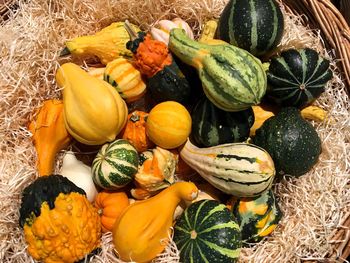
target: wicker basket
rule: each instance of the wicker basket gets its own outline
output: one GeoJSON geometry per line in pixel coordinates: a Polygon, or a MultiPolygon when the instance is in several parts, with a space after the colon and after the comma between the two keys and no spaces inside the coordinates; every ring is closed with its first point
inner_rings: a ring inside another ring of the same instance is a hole
{"type": "MultiPolygon", "coordinates": [[[[295,14],[303,14],[303,22],[307,25],[314,29],[319,29],[324,40],[325,40],[326,49],[334,51],[334,55],[337,59],[338,63],[338,68],[345,80],[348,94],[350,90],[350,28],[344,17],[336,7],[332,3],[330,0],[280,0],[287,10],[288,11],[295,14]]],[[[350,211],[344,217],[337,229],[332,233],[334,245],[333,254],[325,256],[331,260],[328,262],[340,261],[347,258],[350,254],[350,211]]],[[[0,16],[3,21],[7,19],[8,12],[16,8],[15,1],[7,0],[0,0],[0,16]]]]}

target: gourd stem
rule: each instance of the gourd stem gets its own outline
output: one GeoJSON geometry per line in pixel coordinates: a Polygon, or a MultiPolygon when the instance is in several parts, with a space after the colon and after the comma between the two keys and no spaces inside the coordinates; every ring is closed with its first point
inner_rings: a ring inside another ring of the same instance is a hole
{"type": "Polygon", "coordinates": [[[130,22],[127,20],[125,20],[124,26],[129,35],[131,41],[133,41],[137,39],[138,37],[136,33],[132,28],[130,22]]]}

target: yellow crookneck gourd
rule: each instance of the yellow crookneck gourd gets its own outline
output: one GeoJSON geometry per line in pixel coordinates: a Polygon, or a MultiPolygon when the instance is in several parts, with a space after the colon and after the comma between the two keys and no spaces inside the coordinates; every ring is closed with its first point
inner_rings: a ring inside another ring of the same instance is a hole
{"type": "Polygon", "coordinates": [[[113,141],[126,123],[128,110],[126,104],[115,89],[109,84],[88,74],[77,65],[72,63],[66,63],[61,66],[57,72],[56,76],[56,80],[59,87],[63,88],[64,119],[67,130],[75,139],[84,144],[91,145],[100,145],[106,142],[113,141]]]}
{"type": "Polygon", "coordinates": [[[171,228],[173,224],[173,218],[174,212],[177,206],[182,200],[187,201],[192,201],[198,196],[198,188],[192,182],[178,182],[154,196],[144,201],[135,202],[125,209],[123,213],[116,222],[113,229],[113,242],[116,250],[120,258],[125,261],[134,261],[140,263],[149,262],[165,249],[171,234],[171,228]]]}
{"type": "MultiPolygon", "coordinates": [[[[88,55],[96,56],[100,59],[101,63],[106,64],[111,61],[119,57],[132,57],[132,53],[126,48],[126,44],[130,39],[128,34],[124,26],[124,22],[115,22],[98,32],[93,35],[81,36],[65,42],[66,48],[61,51],[61,56],[72,54],[78,56],[90,56],[88,55]]],[[[137,32],[141,30],[135,25],[131,25],[134,31],[137,32]]]]}

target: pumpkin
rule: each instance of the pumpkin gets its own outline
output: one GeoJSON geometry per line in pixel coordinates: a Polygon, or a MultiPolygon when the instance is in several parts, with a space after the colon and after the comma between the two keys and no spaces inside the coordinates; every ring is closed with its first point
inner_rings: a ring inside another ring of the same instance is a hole
{"type": "Polygon", "coordinates": [[[66,178],[60,175],[51,175],[40,177],[33,182],[23,190],[21,203],[19,224],[24,229],[24,236],[28,246],[28,253],[36,260],[49,263],[52,262],[73,263],[82,259],[88,254],[99,246],[101,234],[101,225],[100,218],[97,211],[87,199],[84,191],[75,185],[66,178]]]}
{"type": "Polygon", "coordinates": [[[168,45],[169,39],[169,34],[171,29],[174,28],[180,28],[184,29],[187,35],[192,39],[194,39],[194,36],[192,30],[188,24],[188,23],[183,20],[180,18],[175,18],[172,20],[161,20],[151,27],[150,32],[152,36],[153,39],[164,42],[167,46],[168,45]]]}
{"type": "Polygon", "coordinates": [[[224,205],[216,201],[206,199],[191,204],[184,212],[176,222],[174,229],[174,241],[180,252],[180,261],[184,263],[195,262],[236,262],[239,256],[241,247],[241,235],[239,226],[229,210],[224,205]]]}
{"type": "Polygon", "coordinates": [[[150,35],[140,31],[137,35],[126,23],[126,27],[130,35],[131,41],[127,43],[127,48],[131,50],[134,54],[134,63],[141,73],[147,77],[147,88],[151,93],[153,98],[157,103],[170,100],[177,101],[184,104],[188,103],[190,97],[191,89],[188,81],[172,56],[166,44],[160,41],[152,39],[150,35]]]}
{"type": "Polygon", "coordinates": [[[129,141],[135,148],[139,153],[146,151],[148,149],[152,148],[154,145],[152,141],[150,140],[146,134],[146,121],[148,114],[148,113],[142,111],[136,110],[134,111],[128,115],[128,119],[125,128],[122,133],[122,138],[129,141]]]}
{"type": "Polygon", "coordinates": [[[61,150],[67,147],[71,141],[71,137],[67,131],[64,121],[63,110],[63,102],[60,100],[46,100],[36,114],[34,118],[30,123],[28,127],[29,131],[33,134],[31,138],[34,144],[37,154],[37,168],[40,176],[51,174],[53,172],[56,154],[61,150]]]}
{"type": "Polygon", "coordinates": [[[198,191],[197,187],[192,182],[178,182],[165,189],[158,194],[148,199],[134,203],[127,207],[117,221],[116,221],[112,231],[113,237],[113,243],[118,254],[121,260],[127,261],[148,262],[155,258],[158,254],[162,252],[167,246],[173,223],[173,215],[176,208],[181,200],[191,201],[197,197],[198,191]]]}
{"type": "MultiPolygon", "coordinates": [[[[124,22],[115,22],[104,28],[100,31],[92,35],[76,37],[76,38],[69,40],[65,42],[66,47],[61,52],[61,56],[72,54],[76,56],[96,56],[100,59],[101,63],[105,65],[109,62],[119,57],[131,57],[132,53],[126,48],[126,44],[129,40],[128,34],[124,27],[124,22]]],[[[128,25],[137,32],[141,30],[138,27],[132,24],[128,25]]]]}
{"type": "Polygon", "coordinates": [[[292,106],[301,108],[311,104],[313,102],[324,92],[326,83],[332,78],[333,74],[329,66],[330,64],[329,60],[322,57],[315,50],[308,48],[303,49],[291,49],[283,51],[280,56],[272,57],[267,74],[268,85],[267,98],[279,105],[285,106],[292,106]]]}
{"type": "Polygon", "coordinates": [[[210,45],[192,40],[186,36],[183,30],[174,28],[170,34],[169,49],[180,59],[185,63],[190,65],[196,68],[203,85],[204,93],[215,106],[225,111],[241,111],[259,103],[265,94],[267,85],[266,74],[261,62],[255,57],[248,52],[228,44],[210,45]]]}
{"type": "Polygon", "coordinates": [[[148,116],[146,123],[146,132],[148,137],[157,145],[163,148],[167,149],[171,149],[176,148],[185,142],[191,131],[191,126],[192,122],[190,114],[184,106],[177,102],[171,101],[168,101],[157,104],[155,107],[153,107],[148,116]]]}
{"type": "MultiPolygon", "coordinates": [[[[137,186],[147,191],[152,195],[153,195],[160,190],[169,186],[174,183],[174,177],[177,160],[175,155],[169,151],[158,147],[154,148],[156,149],[151,149],[144,152],[140,154],[139,159],[139,163],[138,170],[135,176],[135,181],[137,186]]],[[[145,193],[133,190],[133,198],[139,199],[143,199],[145,193]]]]}
{"type": "Polygon", "coordinates": [[[145,94],[146,90],[146,85],[141,76],[141,74],[134,66],[130,61],[124,58],[117,58],[107,64],[104,74],[104,80],[111,84],[119,93],[121,97],[129,103],[135,101],[140,98],[145,94]]]}
{"type": "Polygon", "coordinates": [[[270,154],[274,161],[277,173],[280,175],[288,174],[294,176],[301,176],[310,170],[317,162],[322,149],[321,146],[321,141],[314,127],[307,121],[302,118],[299,109],[292,107],[281,108],[279,113],[265,121],[263,125],[256,132],[256,134],[253,140],[255,144],[265,149],[270,154]]]}
{"type": "Polygon", "coordinates": [[[98,214],[100,215],[101,220],[102,232],[112,231],[114,223],[119,217],[125,208],[129,206],[129,201],[128,197],[125,192],[112,192],[102,191],[97,194],[94,205],[98,210],[98,214]]]}
{"type": "Polygon", "coordinates": [[[63,158],[62,166],[60,172],[61,175],[67,178],[76,185],[85,191],[87,198],[90,202],[94,201],[97,194],[97,190],[92,178],[91,168],[87,165],[80,161],[76,158],[73,152],[68,151],[63,158]]]}
{"type": "Polygon", "coordinates": [[[226,5],[220,16],[217,32],[217,37],[233,45],[246,50],[256,56],[263,56],[272,50],[277,47],[282,37],[284,29],[284,21],[282,12],[277,2],[273,0],[230,0],[226,5]]]}
{"type": "Polygon", "coordinates": [[[96,184],[105,189],[112,190],[121,188],[130,183],[137,171],[139,158],[136,149],[126,140],[122,139],[118,139],[112,142],[104,144],[101,148],[96,156],[93,161],[92,166],[93,179],[96,184]]]}
{"type": "Polygon", "coordinates": [[[203,177],[207,181],[215,187],[225,193],[240,197],[251,197],[260,195],[265,191],[271,188],[273,180],[275,176],[275,168],[271,156],[264,149],[252,144],[244,143],[229,143],[207,148],[199,148],[192,144],[190,140],[189,139],[180,151],[180,155],[183,160],[203,177]]]}
{"type": "Polygon", "coordinates": [[[56,76],[56,80],[59,87],[63,88],[63,97],[64,117],[65,125],[68,131],[75,139],[84,144],[91,145],[100,145],[106,142],[113,141],[126,123],[128,114],[126,104],[115,89],[106,82],[92,76],[83,70],[78,65],[71,63],[64,63],[58,70],[56,76]]]}

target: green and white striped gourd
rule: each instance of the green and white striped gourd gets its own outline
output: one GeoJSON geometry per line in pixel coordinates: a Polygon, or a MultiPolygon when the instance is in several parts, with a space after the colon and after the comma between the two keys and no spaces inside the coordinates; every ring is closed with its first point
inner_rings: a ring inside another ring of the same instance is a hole
{"type": "Polygon", "coordinates": [[[218,38],[238,47],[245,49],[255,56],[261,56],[274,49],[279,43],[282,37],[284,28],[284,22],[283,15],[279,6],[274,0],[230,0],[224,9],[220,16],[217,32],[217,36],[218,38]]]}
{"type": "Polygon", "coordinates": [[[131,182],[138,169],[138,163],[139,159],[137,151],[127,140],[122,139],[118,139],[110,143],[104,144],[98,153],[93,161],[92,166],[93,180],[96,184],[105,189],[117,189],[122,187],[126,185],[131,182]]]}
{"type": "Polygon", "coordinates": [[[321,56],[313,49],[306,48],[304,49],[290,49],[282,52],[280,56],[272,58],[267,75],[268,85],[267,97],[276,103],[283,106],[292,106],[301,108],[310,104],[320,96],[324,92],[326,83],[331,79],[333,75],[331,70],[329,67],[329,61],[321,56]]]}
{"type": "Polygon", "coordinates": [[[238,225],[231,213],[226,206],[214,200],[201,200],[190,205],[184,212],[177,221],[174,228],[174,235],[173,239],[177,246],[180,252],[180,262],[185,263],[201,263],[216,262],[229,263],[236,262],[240,254],[241,242],[241,233],[238,225]]]}
{"type": "Polygon", "coordinates": [[[225,193],[240,197],[251,197],[260,195],[265,191],[270,189],[275,175],[275,169],[273,161],[270,155],[263,149],[255,145],[246,143],[234,143],[224,144],[212,147],[204,148],[199,148],[194,145],[188,139],[186,143],[180,151],[180,156],[190,167],[196,171],[206,180],[215,187],[225,193]]]}
{"type": "Polygon", "coordinates": [[[225,44],[221,45],[209,45],[192,40],[180,29],[172,29],[170,35],[169,49],[180,59],[184,62],[196,68],[202,83],[205,94],[211,102],[219,108],[226,111],[241,111],[246,109],[253,105],[258,104],[266,92],[267,81],[265,72],[261,62],[255,57],[248,52],[235,46],[225,44]]]}

